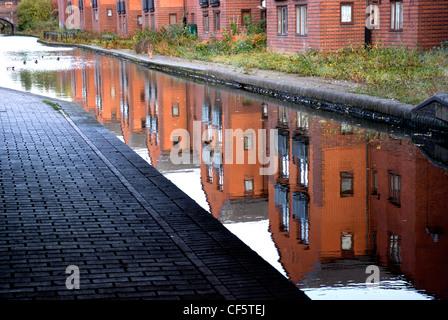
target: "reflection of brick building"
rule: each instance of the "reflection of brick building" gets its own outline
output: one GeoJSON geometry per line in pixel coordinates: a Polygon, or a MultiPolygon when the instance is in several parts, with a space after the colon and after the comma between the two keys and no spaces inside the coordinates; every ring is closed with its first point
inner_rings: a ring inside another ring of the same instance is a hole
{"type": "Polygon", "coordinates": [[[303,114],[279,107],[276,115],[271,114],[270,127],[279,129],[279,173],[269,180],[270,207],[269,212],[273,238],[279,249],[281,262],[292,281],[296,284],[307,273],[313,270],[313,264],[329,262],[335,259],[347,258],[365,254],[366,219],[365,160],[365,142],[347,131],[345,127],[335,123],[320,124],[315,117],[311,123],[303,114]]]}
{"type": "Polygon", "coordinates": [[[266,193],[266,177],[259,174],[261,166],[257,158],[254,164],[249,159],[257,149],[257,131],[263,127],[262,116],[262,104],[226,91],[218,91],[205,86],[196,85],[189,96],[189,104],[196,107],[196,115],[201,122],[201,134],[205,143],[201,143],[201,177],[203,186],[213,215],[218,218],[225,205],[232,207],[232,201],[243,198],[250,199],[265,197],[266,193]],[[234,129],[234,138],[231,146],[225,136],[225,129],[234,129]],[[233,160],[230,160],[225,147],[232,147],[233,160]],[[241,156],[242,163],[238,164],[237,156],[241,156]]]}
{"type": "Polygon", "coordinates": [[[445,275],[448,258],[446,254],[448,243],[447,235],[448,221],[445,207],[448,183],[448,175],[440,168],[436,167],[412,144],[407,140],[386,138],[381,141],[375,141],[369,148],[369,165],[370,169],[369,200],[371,219],[372,245],[382,265],[386,265],[395,272],[400,272],[410,276],[416,287],[434,294],[444,299],[448,298],[448,284],[445,275]]]}
{"type": "MultiPolygon", "coordinates": [[[[334,122],[320,122],[318,118],[311,119],[307,127],[299,112],[287,111],[279,106],[277,114],[270,114],[269,126],[279,128],[279,174],[269,179],[269,213],[272,236],[280,254],[280,261],[291,280],[298,284],[311,272],[315,272],[315,264],[328,264],[334,261],[353,264],[354,259],[358,260],[360,269],[366,263],[375,263],[373,258],[377,258],[380,265],[395,273],[406,275],[420,289],[440,297],[448,298],[446,278],[442,275],[448,264],[448,259],[443,252],[448,245],[444,235],[448,226],[443,203],[447,193],[448,176],[430,163],[413,144],[406,140],[385,138],[368,143],[364,131],[334,122]],[[373,257],[363,262],[372,252],[373,257]]],[[[339,281],[348,276],[341,273],[339,281]]]]}
{"type": "Polygon", "coordinates": [[[145,139],[146,131],[146,117],[145,98],[144,94],[145,90],[145,83],[141,73],[137,65],[128,63],[124,61],[118,61],[118,68],[120,103],[120,108],[123,138],[126,143],[132,147],[132,142],[141,145],[145,139]]]}

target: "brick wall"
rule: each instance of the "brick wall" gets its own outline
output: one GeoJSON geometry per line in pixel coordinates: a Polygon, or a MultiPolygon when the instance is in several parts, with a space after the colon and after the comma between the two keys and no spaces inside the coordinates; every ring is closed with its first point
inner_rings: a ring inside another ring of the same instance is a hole
{"type": "Polygon", "coordinates": [[[378,5],[380,16],[380,27],[372,32],[372,38],[373,42],[385,45],[404,45],[413,48],[420,46],[427,48],[440,45],[441,41],[448,40],[448,1],[444,0],[403,0],[403,27],[401,31],[395,31],[391,30],[391,5],[389,1],[384,1],[378,5]]]}
{"type": "Polygon", "coordinates": [[[117,33],[123,36],[127,36],[135,34],[137,30],[141,30],[143,26],[139,24],[138,19],[139,16],[142,16],[142,5],[141,0],[121,0],[125,2],[126,12],[123,14],[116,14],[117,28],[117,33]]]}
{"type": "Polygon", "coordinates": [[[230,23],[233,22],[238,23],[239,29],[242,30],[242,14],[244,10],[249,13],[254,23],[260,21],[261,12],[259,7],[262,1],[258,0],[221,0],[219,6],[215,7],[209,6],[205,8],[201,8],[199,4],[199,0],[187,0],[187,23],[197,25],[199,39],[208,40],[212,37],[219,37],[220,33],[215,30],[216,20],[216,13],[219,12],[220,22],[219,29],[225,29],[230,30],[230,23]],[[208,15],[209,25],[209,31],[207,32],[204,28],[204,15],[208,15]]]}
{"type": "MultiPolygon", "coordinates": [[[[274,0],[267,0],[268,48],[274,51],[283,52],[297,52],[310,48],[324,51],[329,50],[335,50],[352,45],[358,46],[364,44],[365,40],[366,12],[367,5],[365,0],[288,0],[284,1],[274,0]],[[306,36],[298,35],[296,31],[296,6],[307,4],[308,12],[308,32],[306,36]],[[287,7],[288,13],[288,25],[286,34],[278,34],[278,26],[277,7],[287,7]],[[353,24],[341,24],[341,7],[342,3],[353,3],[353,24]]],[[[442,41],[448,40],[448,0],[403,0],[403,26],[401,30],[391,30],[391,0],[371,1],[372,5],[377,5],[379,10],[379,28],[372,30],[371,43],[377,43],[385,45],[393,45],[402,44],[412,48],[419,46],[427,48],[440,45],[442,41]]]]}
{"type": "MultiPolygon", "coordinates": [[[[93,30],[92,25],[92,13],[91,2],[88,0],[84,0],[83,3],[83,7],[80,11],[80,29],[86,31],[90,32],[93,30]]],[[[77,4],[79,7],[79,0],[77,0],[77,4]]]]}
{"type": "Polygon", "coordinates": [[[352,45],[363,45],[365,32],[364,28],[365,24],[365,1],[361,0],[344,1],[332,0],[325,1],[317,0],[300,1],[292,0],[285,1],[267,0],[267,24],[268,46],[272,51],[287,52],[295,52],[305,50],[310,48],[318,50],[333,50],[352,45]],[[308,16],[308,31],[306,35],[298,35],[296,32],[296,6],[307,4],[308,16]],[[277,7],[287,7],[287,20],[288,24],[286,34],[278,34],[278,17],[277,7]],[[351,3],[353,8],[352,13],[352,23],[345,24],[341,23],[341,2],[351,3]]]}
{"type": "Polygon", "coordinates": [[[161,28],[170,24],[170,16],[174,17],[172,21],[173,23],[175,20],[175,24],[182,24],[183,14],[184,16],[183,0],[154,0],[154,12],[143,12],[143,28],[152,28],[153,25],[156,30],[160,30],[161,28]],[[154,23],[152,23],[152,19],[154,19],[154,23]]]}
{"type": "MultiPolygon", "coordinates": [[[[116,17],[117,19],[116,0],[98,0],[98,4],[97,8],[91,9],[92,32],[101,33],[107,31],[115,33],[117,30],[116,17]],[[111,9],[111,14],[109,17],[108,12],[111,9]],[[96,15],[99,19],[95,19],[96,15]],[[94,11],[97,10],[97,14],[94,11]]],[[[90,2],[89,0],[85,1],[86,2],[90,2]]]]}

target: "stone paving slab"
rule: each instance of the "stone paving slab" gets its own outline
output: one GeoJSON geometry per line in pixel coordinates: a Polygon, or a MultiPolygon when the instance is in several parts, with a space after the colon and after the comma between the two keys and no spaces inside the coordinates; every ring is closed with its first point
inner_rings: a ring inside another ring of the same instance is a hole
{"type": "Polygon", "coordinates": [[[0,88],[0,299],[93,299],[228,300],[254,299],[267,300],[309,300],[306,296],[276,270],[232,234],[220,223],[87,113],[79,105],[12,90],[0,88]],[[80,289],[67,289],[66,280],[71,274],[66,272],[66,268],[73,265],[79,267],[80,289]],[[50,100],[63,108],[54,108],[42,101],[50,100]]]}

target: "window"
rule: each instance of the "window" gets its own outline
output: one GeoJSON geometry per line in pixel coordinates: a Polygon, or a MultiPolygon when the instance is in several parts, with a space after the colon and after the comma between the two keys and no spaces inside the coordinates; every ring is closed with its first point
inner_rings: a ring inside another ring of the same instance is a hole
{"type": "Polygon", "coordinates": [[[7,8],[11,8],[12,6],[12,2],[5,2],[5,7],[7,8]]]}
{"type": "Polygon", "coordinates": [[[279,177],[282,178],[289,178],[289,163],[290,165],[289,159],[290,161],[289,154],[289,133],[286,131],[279,131],[278,136],[278,145],[279,173],[279,177]]]}
{"type": "Polygon", "coordinates": [[[177,15],[175,14],[169,14],[169,24],[172,25],[176,25],[177,23],[177,15]]]}
{"type": "Polygon", "coordinates": [[[154,0],[142,0],[142,8],[144,12],[149,12],[147,11],[154,12],[154,0]]]}
{"type": "Polygon", "coordinates": [[[208,13],[204,13],[203,16],[203,31],[206,33],[210,32],[209,31],[209,17],[208,13]]]}
{"type": "Polygon", "coordinates": [[[219,31],[221,27],[220,26],[220,11],[215,11],[214,14],[214,31],[217,32],[219,31]]]}
{"type": "Polygon", "coordinates": [[[247,26],[249,23],[251,19],[251,11],[249,10],[242,10],[241,13],[241,23],[243,26],[247,26]]]}
{"type": "Polygon", "coordinates": [[[288,16],[287,7],[283,6],[281,7],[277,7],[278,33],[279,34],[287,34],[287,29],[288,25],[287,22],[288,16]]]}
{"type": "Polygon", "coordinates": [[[151,29],[154,30],[155,30],[155,15],[153,14],[151,14],[151,29]]]}
{"type": "Polygon", "coordinates": [[[393,1],[395,2],[391,2],[391,30],[402,30],[403,26],[403,2],[401,1],[393,1]]]}
{"type": "Polygon", "coordinates": [[[341,15],[340,16],[340,20],[341,24],[352,24],[353,22],[353,15],[352,17],[353,11],[353,3],[341,3],[340,11],[341,15]]]}
{"type": "Polygon", "coordinates": [[[401,185],[401,177],[402,176],[391,173],[389,173],[389,200],[393,203],[397,205],[400,205],[401,185]]]}
{"type": "Polygon", "coordinates": [[[248,193],[252,193],[254,191],[253,186],[254,180],[252,179],[244,179],[244,184],[245,192],[248,193]]]}
{"type": "Polygon", "coordinates": [[[176,105],[172,105],[172,116],[174,117],[178,117],[179,115],[179,105],[175,104],[176,105]]]}
{"type": "Polygon", "coordinates": [[[244,150],[252,150],[253,148],[253,135],[251,134],[245,134],[243,135],[244,143],[244,150]]]}
{"type": "Polygon", "coordinates": [[[107,16],[110,17],[112,16],[112,9],[107,9],[107,16]]]}
{"type": "Polygon", "coordinates": [[[399,265],[401,262],[401,240],[400,236],[391,234],[389,234],[388,256],[388,258],[391,263],[395,265],[399,265]]]}
{"type": "Polygon", "coordinates": [[[354,193],[353,184],[354,177],[352,172],[340,172],[340,196],[343,197],[352,197],[354,193]]]}
{"type": "Polygon", "coordinates": [[[375,195],[378,193],[378,177],[377,172],[376,170],[372,170],[372,194],[375,195]]]}
{"type": "Polygon", "coordinates": [[[307,15],[307,5],[301,5],[296,7],[296,33],[300,35],[306,35],[308,32],[308,27],[307,22],[308,24],[307,15]]]}
{"type": "Polygon", "coordinates": [[[97,21],[98,21],[98,9],[94,9],[94,20],[97,21]]]}
{"type": "Polygon", "coordinates": [[[345,251],[349,251],[353,250],[353,235],[350,233],[346,232],[342,232],[341,237],[341,250],[345,251]]]}
{"type": "Polygon", "coordinates": [[[142,16],[140,15],[138,15],[137,18],[138,25],[142,25],[143,21],[142,20],[142,16]]]}

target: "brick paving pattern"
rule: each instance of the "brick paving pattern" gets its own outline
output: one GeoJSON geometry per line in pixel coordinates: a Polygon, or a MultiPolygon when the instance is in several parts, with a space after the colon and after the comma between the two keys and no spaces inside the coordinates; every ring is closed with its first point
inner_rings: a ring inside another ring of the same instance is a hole
{"type": "Polygon", "coordinates": [[[63,107],[63,112],[43,102],[52,99],[0,88],[0,299],[146,299],[177,300],[189,299],[210,300],[218,299],[307,300],[306,296],[272,267],[233,235],[215,219],[101,125],[78,105],[69,102],[55,101],[63,107]],[[66,267],[74,264],[80,269],[80,288],[72,290],[66,288],[66,267]]]}

